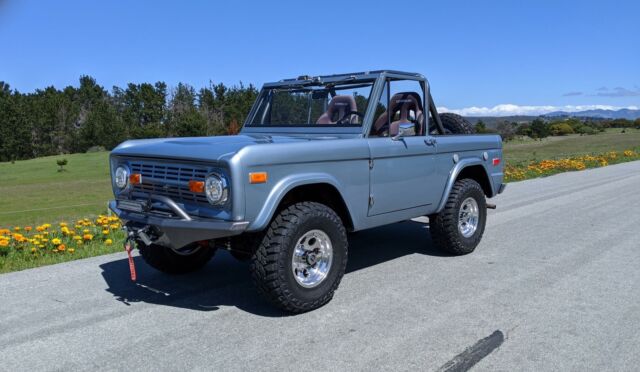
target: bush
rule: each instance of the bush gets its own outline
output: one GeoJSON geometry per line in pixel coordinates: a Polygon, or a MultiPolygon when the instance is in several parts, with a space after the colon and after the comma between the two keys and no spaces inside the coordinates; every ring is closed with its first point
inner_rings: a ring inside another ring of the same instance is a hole
{"type": "Polygon", "coordinates": [[[598,133],[599,133],[599,131],[592,127],[586,125],[580,126],[582,127],[577,128],[576,133],[583,135],[594,135],[598,133]]]}
{"type": "Polygon", "coordinates": [[[68,162],[66,158],[62,159],[58,159],[56,162],[59,167],[58,172],[62,172],[65,170],[64,167],[65,166],[69,163],[68,162]]]}
{"type": "Polygon", "coordinates": [[[574,131],[570,125],[566,123],[557,123],[559,124],[554,124],[549,127],[551,134],[555,136],[562,136],[575,133],[574,132],[574,131]]]}

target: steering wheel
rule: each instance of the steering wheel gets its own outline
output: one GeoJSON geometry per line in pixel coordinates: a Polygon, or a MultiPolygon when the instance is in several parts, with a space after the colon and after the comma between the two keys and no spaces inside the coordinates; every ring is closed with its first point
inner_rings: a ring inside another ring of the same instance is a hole
{"type": "MultiPolygon", "coordinates": [[[[350,117],[351,115],[355,115],[361,118],[364,118],[364,114],[361,113],[357,111],[347,111],[340,119],[335,122],[338,124],[343,124],[343,121],[350,117]]],[[[350,120],[349,119],[349,124],[351,124],[350,120]]]]}

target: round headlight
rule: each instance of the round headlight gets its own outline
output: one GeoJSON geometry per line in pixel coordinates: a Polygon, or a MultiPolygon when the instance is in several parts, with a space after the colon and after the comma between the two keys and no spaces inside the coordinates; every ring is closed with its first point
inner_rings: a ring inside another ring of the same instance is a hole
{"type": "Polygon", "coordinates": [[[205,178],[205,193],[208,201],[212,204],[222,204],[226,202],[228,193],[227,186],[226,182],[224,178],[216,174],[211,174],[205,178]]]}
{"type": "Polygon", "coordinates": [[[127,168],[123,166],[119,166],[116,170],[114,176],[114,182],[116,186],[120,189],[125,189],[128,185],[129,176],[129,172],[127,168]]]}

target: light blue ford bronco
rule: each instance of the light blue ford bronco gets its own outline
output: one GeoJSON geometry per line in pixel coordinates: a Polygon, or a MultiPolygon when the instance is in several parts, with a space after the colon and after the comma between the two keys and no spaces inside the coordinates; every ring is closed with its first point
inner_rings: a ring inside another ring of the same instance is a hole
{"type": "Polygon", "coordinates": [[[348,233],[424,216],[429,216],[429,230],[435,245],[454,255],[471,253],[478,244],[485,230],[487,201],[504,190],[501,137],[497,135],[476,135],[466,119],[450,113],[438,114],[431,95],[428,81],[420,74],[385,70],[324,76],[302,76],[264,85],[239,134],[231,136],[137,140],[126,141],[112,151],[110,161],[114,196],[109,206],[122,220],[129,236],[148,265],[170,274],[187,273],[203,267],[218,249],[227,249],[235,258],[251,261],[250,267],[258,291],[273,304],[289,312],[299,313],[315,309],[329,302],[343,277],[347,263],[348,233]]]}

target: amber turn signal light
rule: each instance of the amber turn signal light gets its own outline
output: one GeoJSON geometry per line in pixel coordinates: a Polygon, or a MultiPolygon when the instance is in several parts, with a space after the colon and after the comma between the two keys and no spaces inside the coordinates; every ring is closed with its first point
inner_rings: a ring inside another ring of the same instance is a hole
{"type": "Polygon", "coordinates": [[[129,175],[129,180],[130,184],[134,185],[141,184],[142,180],[142,178],[141,174],[134,174],[136,173],[129,175]]]}
{"type": "Polygon", "coordinates": [[[249,180],[251,184],[267,183],[268,177],[267,172],[255,172],[253,173],[249,173],[249,180]]]}
{"type": "Polygon", "coordinates": [[[201,181],[190,180],[189,183],[189,189],[191,192],[198,193],[203,193],[204,191],[205,186],[205,182],[201,181]]]}

